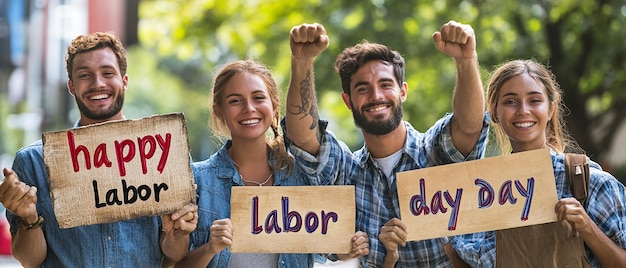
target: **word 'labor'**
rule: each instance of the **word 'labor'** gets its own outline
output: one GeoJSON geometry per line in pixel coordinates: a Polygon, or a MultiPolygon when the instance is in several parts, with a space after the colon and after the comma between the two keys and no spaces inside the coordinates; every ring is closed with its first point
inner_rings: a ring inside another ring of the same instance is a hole
{"type": "Polygon", "coordinates": [[[303,219],[301,214],[296,211],[289,211],[289,201],[288,197],[282,197],[281,206],[282,217],[279,217],[278,210],[274,210],[268,213],[264,224],[265,228],[259,226],[258,215],[259,210],[258,207],[259,198],[256,196],[252,198],[252,220],[252,234],[259,234],[264,230],[269,234],[273,231],[277,233],[286,232],[299,232],[302,226],[304,226],[307,233],[312,233],[318,229],[321,220],[321,233],[326,234],[328,230],[328,221],[338,222],[338,214],[335,212],[330,212],[326,213],[323,209],[320,217],[314,212],[311,211],[307,212],[303,219]],[[282,219],[282,230],[279,224],[279,219],[282,219]]]}
{"type": "MultiPolygon", "coordinates": [[[[124,177],[126,174],[125,164],[131,162],[135,157],[136,151],[139,150],[139,160],[141,164],[143,174],[147,174],[147,159],[151,159],[155,154],[157,147],[161,149],[161,153],[157,169],[161,174],[165,166],[169,153],[171,141],[171,134],[167,133],[164,138],[159,134],[154,136],[150,135],[137,138],[136,145],[134,140],[127,139],[114,142],[114,149],[120,176],[124,177]]],[[[78,160],[78,155],[82,152],[84,156],[86,170],[91,169],[91,155],[89,149],[83,145],[76,146],[73,132],[68,130],[67,134],[69,150],[71,155],[74,172],[79,172],[80,168],[78,160]]],[[[95,168],[99,168],[103,166],[111,167],[112,163],[107,153],[107,143],[102,143],[97,146],[93,152],[93,164],[95,168]]]]}
{"type": "MultiPolygon", "coordinates": [[[[522,197],[526,198],[522,211],[521,218],[522,221],[526,221],[530,212],[530,208],[533,196],[534,188],[534,178],[532,177],[527,180],[527,185],[525,189],[520,181],[516,179],[514,183],[517,191],[522,197]]],[[[475,181],[475,185],[480,186],[480,189],[478,195],[478,202],[479,208],[487,208],[491,206],[495,198],[494,194],[494,190],[488,182],[482,179],[478,178],[475,181]]],[[[513,195],[512,185],[513,183],[511,180],[506,180],[501,186],[498,195],[498,203],[503,206],[507,201],[511,204],[516,204],[517,200],[513,195]]]]}
{"type": "Polygon", "coordinates": [[[165,183],[158,184],[154,183],[152,189],[147,185],[141,185],[137,187],[130,185],[128,187],[126,180],[121,179],[122,187],[123,202],[118,195],[118,189],[111,189],[106,192],[104,202],[100,202],[100,197],[97,180],[92,180],[95,200],[95,207],[100,208],[113,205],[132,204],[136,202],[138,198],[143,201],[147,201],[151,197],[154,191],[154,200],[159,203],[161,191],[166,191],[170,187],[165,183]]]}

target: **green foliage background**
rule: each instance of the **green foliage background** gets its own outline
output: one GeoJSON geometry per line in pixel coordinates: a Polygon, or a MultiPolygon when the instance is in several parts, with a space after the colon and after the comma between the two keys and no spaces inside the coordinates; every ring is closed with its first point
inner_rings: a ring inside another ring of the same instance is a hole
{"type": "Polygon", "coordinates": [[[322,118],[331,121],[330,129],[354,149],[362,146],[362,139],[340,97],[340,82],[333,68],[335,57],[345,48],[365,39],[386,44],[402,53],[407,63],[408,100],[405,104],[405,119],[413,123],[418,130],[424,131],[451,108],[451,95],[455,82],[454,60],[436,51],[430,35],[451,19],[472,25],[476,33],[478,53],[485,85],[490,71],[507,59],[532,58],[551,66],[565,93],[565,103],[569,108],[568,125],[572,134],[594,159],[603,160],[614,140],[616,131],[626,115],[626,59],[625,43],[626,37],[626,7],[622,1],[610,0],[586,1],[562,0],[543,1],[481,0],[464,1],[452,0],[427,1],[385,0],[360,1],[338,0],[263,1],[245,0],[196,0],[184,1],[162,0],[141,0],[139,34],[141,46],[130,51],[131,84],[140,97],[130,97],[132,107],[144,116],[148,114],[181,111],[186,114],[194,158],[206,158],[216,147],[206,123],[209,115],[207,103],[213,74],[219,66],[235,59],[254,58],[269,66],[282,89],[286,90],[289,78],[290,50],[288,40],[291,27],[303,23],[319,22],[325,26],[330,38],[330,46],[316,61],[316,84],[322,118]]]}

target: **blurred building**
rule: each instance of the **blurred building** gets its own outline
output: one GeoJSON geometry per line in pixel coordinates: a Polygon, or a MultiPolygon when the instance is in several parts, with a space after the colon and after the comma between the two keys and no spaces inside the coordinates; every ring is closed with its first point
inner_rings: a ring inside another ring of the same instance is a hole
{"type": "Polygon", "coordinates": [[[8,151],[7,141],[0,143],[0,163],[4,166],[8,154],[14,154],[13,147],[19,148],[40,138],[42,132],[71,127],[76,119],[76,114],[70,112],[75,106],[66,87],[67,77],[64,60],[65,50],[72,39],[81,34],[98,31],[112,32],[119,36],[127,47],[137,43],[138,6],[140,0],[0,0],[0,105],[5,106],[0,113],[9,113],[0,125],[0,133],[8,131],[23,131],[23,139],[13,140],[14,143],[8,151]]]}

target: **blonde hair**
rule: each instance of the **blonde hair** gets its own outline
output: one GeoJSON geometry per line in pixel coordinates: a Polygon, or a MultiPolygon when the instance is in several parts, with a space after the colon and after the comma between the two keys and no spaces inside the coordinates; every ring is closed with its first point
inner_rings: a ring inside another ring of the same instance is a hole
{"type": "Polygon", "coordinates": [[[277,111],[272,119],[271,127],[273,138],[266,134],[266,141],[268,149],[273,153],[274,161],[270,161],[271,166],[275,171],[284,167],[289,171],[291,170],[291,164],[293,159],[286,150],[282,134],[279,130],[280,112],[280,92],[274,79],[269,69],[265,66],[252,60],[238,60],[225,65],[216,74],[213,81],[211,105],[212,113],[210,120],[210,125],[215,136],[219,138],[230,138],[230,132],[224,121],[217,117],[215,107],[222,107],[224,98],[224,91],[227,83],[236,75],[245,72],[259,76],[266,85],[271,102],[275,110],[277,111]]]}
{"type": "Polygon", "coordinates": [[[562,91],[553,74],[547,67],[533,60],[512,60],[497,67],[489,79],[487,96],[488,102],[488,111],[490,115],[492,128],[494,132],[502,153],[507,154],[511,152],[511,145],[507,135],[495,117],[498,103],[498,96],[502,87],[507,81],[516,76],[524,74],[528,75],[540,84],[544,86],[550,104],[550,108],[555,110],[554,115],[547,125],[545,131],[547,146],[558,153],[563,153],[567,151],[579,151],[581,150],[568,133],[563,117],[564,112],[566,108],[562,101],[562,91]]]}

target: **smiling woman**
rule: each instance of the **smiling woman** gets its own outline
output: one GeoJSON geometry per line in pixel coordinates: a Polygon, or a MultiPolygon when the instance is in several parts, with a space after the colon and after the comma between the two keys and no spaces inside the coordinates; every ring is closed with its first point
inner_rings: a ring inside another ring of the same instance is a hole
{"type": "Polygon", "coordinates": [[[562,91],[553,74],[547,67],[533,60],[513,60],[498,66],[491,75],[488,86],[488,105],[494,130],[502,153],[507,154],[549,148],[558,200],[554,207],[555,215],[562,223],[555,229],[546,224],[524,230],[524,236],[545,237],[556,234],[560,243],[545,243],[541,253],[532,253],[525,249],[535,248],[518,239],[515,240],[516,250],[510,250],[500,247],[503,243],[497,243],[507,235],[499,231],[469,234],[453,238],[454,247],[463,260],[473,267],[491,267],[498,266],[513,267],[513,263],[525,267],[565,267],[561,261],[577,260],[577,265],[567,267],[626,267],[626,242],[623,227],[626,221],[626,199],[624,186],[612,175],[601,168],[599,164],[586,157],[589,164],[588,196],[584,199],[578,200],[569,186],[571,178],[567,174],[565,153],[575,152],[577,147],[576,141],[570,138],[563,120],[565,108],[562,102],[562,91]],[[562,254],[557,250],[564,248],[572,241],[585,243],[584,249],[581,245],[576,252],[572,251],[562,254]],[[550,256],[546,260],[537,256],[550,256]]]}

